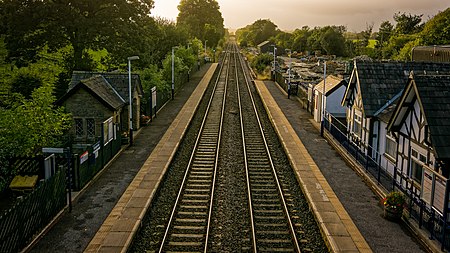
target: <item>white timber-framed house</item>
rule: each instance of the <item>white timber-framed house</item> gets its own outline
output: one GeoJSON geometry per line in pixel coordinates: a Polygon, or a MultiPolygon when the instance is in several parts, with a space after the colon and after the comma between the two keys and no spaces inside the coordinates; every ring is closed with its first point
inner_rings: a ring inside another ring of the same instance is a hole
{"type": "Polygon", "coordinates": [[[386,117],[401,95],[409,77],[410,71],[450,71],[450,64],[438,63],[414,62],[372,62],[354,61],[354,65],[347,89],[342,100],[342,105],[347,107],[346,115],[347,121],[347,133],[349,141],[362,152],[387,169],[392,173],[395,162],[395,153],[394,148],[396,144],[392,135],[386,131],[388,121],[386,117]]]}
{"type": "Polygon", "coordinates": [[[450,71],[447,75],[439,72],[416,71],[412,72],[406,87],[391,118],[387,130],[393,134],[397,143],[397,154],[395,158],[395,169],[394,179],[396,186],[412,194],[413,198],[422,200],[428,208],[438,212],[441,216],[448,217],[448,181],[450,172],[450,71]]]}

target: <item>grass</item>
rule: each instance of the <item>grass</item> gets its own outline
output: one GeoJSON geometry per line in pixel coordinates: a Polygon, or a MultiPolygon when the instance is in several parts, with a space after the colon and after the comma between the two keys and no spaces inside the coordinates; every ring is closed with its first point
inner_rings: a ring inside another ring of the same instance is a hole
{"type": "MultiPolygon", "coordinates": [[[[377,40],[373,39],[369,39],[369,42],[367,47],[369,48],[373,48],[374,49],[377,43],[377,40]]],[[[359,40],[356,39],[351,41],[355,42],[354,43],[358,42],[359,40]]]]}

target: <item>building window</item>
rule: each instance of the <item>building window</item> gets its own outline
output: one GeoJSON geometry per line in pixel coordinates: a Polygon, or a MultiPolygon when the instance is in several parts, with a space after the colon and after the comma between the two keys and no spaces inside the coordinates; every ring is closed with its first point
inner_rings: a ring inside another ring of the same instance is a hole
{"type": "Polygon", "coordinates": [[[417,161],[413,159],[411,163],[411,175],[412,179],[421,184],[422,180],[423,170],[422,164],[418,163],[417,161]]]}
{"type": "Polygon", "coordinates": [[[426,156],[421,154],[416,150],[412,149],[411,152],[411,178],[420,184],[422,183],[423,175],[423,165],[427,163],[427,158],[426,156]]]}
{"type": "Polygon", "coordinates": [[[361,115],[355,112],[354,116],[353,125],[353,132],[356,136],[361,137],[361,119],[362,119],[361,115]]]}
{"type": "Polygon", "coordinates": [[[84,136],[83,119],[75,119],[75,131],[76,137],[82,137],[84,136]]]}
{"type": "Polygon", "coordinates": [[[386,140],[385,153],[386,154],[392,158],[395,159],[397,150],[397,144],[395,140],[391,137],[390,136],[386,136],[386,140]]]}
{"type": "Polygon", "coordinates": [[[95,137],[95,120],[91,118],[90,119],[86,119],[86,124],[87,136],[90,137],[95,137]]]}

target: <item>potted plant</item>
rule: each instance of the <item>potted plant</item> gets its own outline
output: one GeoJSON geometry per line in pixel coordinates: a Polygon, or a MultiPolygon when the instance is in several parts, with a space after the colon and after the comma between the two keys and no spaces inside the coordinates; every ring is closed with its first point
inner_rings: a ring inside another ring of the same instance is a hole
{"type": "Polygon", "coordinates": [[[128,133],[129,132],[125,131],[121,134],[121,143],[122,145],[130,143],[129,142],[129,140],[128,133]]]}
{"type": "Polygon", "coordinates": [[[389,220],[394,221],[399,221],[402,216],[406,201],[405,197],[402,193],[397,191],[393,191],[388,194],[382,201],[382,202],[384,209],[384,217],[389,220]]]}

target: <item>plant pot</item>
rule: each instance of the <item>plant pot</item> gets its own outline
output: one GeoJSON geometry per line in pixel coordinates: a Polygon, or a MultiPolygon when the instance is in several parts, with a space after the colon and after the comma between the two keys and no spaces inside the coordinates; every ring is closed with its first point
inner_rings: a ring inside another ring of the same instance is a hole
{"type": "Polygon", "coordinates": [[[121,140],[121,144],[124,145],[129,143],[129,137],[122,137],[121,140]]]}
{"type": "Polygon", "coordinates": [[[403,209],[402,208],[394,209],[388,207],[384,207],[384,215],[383,217],[388,220],[396,222],[400,221],[403,213],[403,209]]]}

